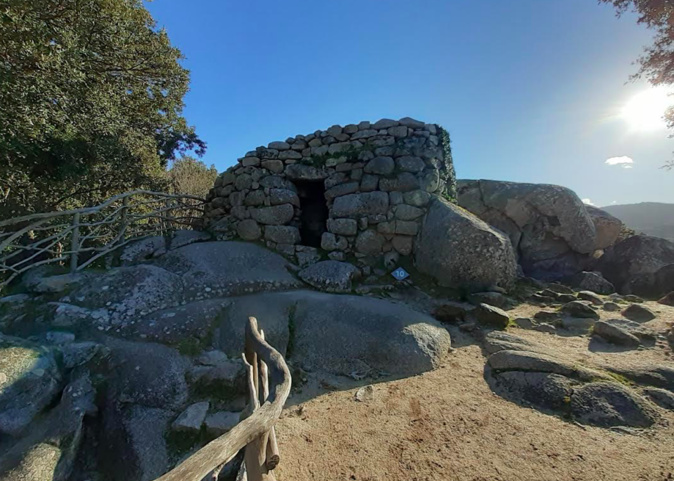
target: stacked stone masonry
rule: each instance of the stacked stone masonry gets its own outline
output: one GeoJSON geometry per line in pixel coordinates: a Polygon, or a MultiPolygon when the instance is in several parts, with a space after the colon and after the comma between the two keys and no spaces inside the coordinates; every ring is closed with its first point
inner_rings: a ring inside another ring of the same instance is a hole
{"type": "Polygon", "coordinates": [[[456,182],[447,132],[437,125],[424,123],[410,118],[397,120],[383,119],[375,123],[365,122],[343,126],[336,125],[310,134],[273,142],[249,152],[232,167],[218,177],[208,196],[205,214],[209,228],[221,239],[240,239],[248,241],[259,241],[302,264],[320,259],[322,248],[332,260],[346,260],[349,254],[369,264],[388,252],[410,255],[431,195],[455,200],[456,182]]]}

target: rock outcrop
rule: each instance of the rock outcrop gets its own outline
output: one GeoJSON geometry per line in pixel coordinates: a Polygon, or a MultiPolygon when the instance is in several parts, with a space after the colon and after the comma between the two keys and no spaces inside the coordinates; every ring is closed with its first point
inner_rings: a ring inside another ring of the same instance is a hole
{"type": "Polygon", "coordinates": [[[591,262],[591,254],[599,248],[605,248],[613,238],[612,230],[606,227],[611,222],[606,222],[604,217],[592,216],[575,193],[566,188],[553,185],[506,182],[483,180],[459,180],[457,192],[459,204],[489,224],[506,233],[509,237],[525,273],[531,276],[549,280],[562,279],[584,270],[591,262]]]}
{"type": "Polygon", "coordinates": [[[483,291],[496,286],[508,289],[513,286],[516,273],[516,260],[510,240],[504,235],[464,209],[441,199],[434,199],[424,220],[414,254],[415,265],[420,271],[433,277],[443,286],[462,288],[476,292],[483,291]]]}
{"type": "Polygon", "coordinates": [[[579,365],[578,363],[527,350],[524,344],[521,350],[500,350],[488,357],[488,380],[495,391],[506,398],[544,411],[553,412],[573,419],[581,423],[604,427],[622,426],[642,428],[652,426],[658,419],[658,414],[652,405],[638,393],[616,382],[610,375],[598,370],[579,365]]]}
{"type": "Polygon", "coordinates": [[[625,239],[608,249],[599,260],[597,268],[616,288],[620,293],[637,295],[650,298],[658,298],[674,290],[674,243],[664,239],[643,235],[635,235],[625,239]]]}
{"type": "Polygon", "coordinates": [[[48,406],[59,393],[62,380],[53,352],[49,350],[18,338],[0,335],[0,434],[18,436],[44,408],[48,406]]]}

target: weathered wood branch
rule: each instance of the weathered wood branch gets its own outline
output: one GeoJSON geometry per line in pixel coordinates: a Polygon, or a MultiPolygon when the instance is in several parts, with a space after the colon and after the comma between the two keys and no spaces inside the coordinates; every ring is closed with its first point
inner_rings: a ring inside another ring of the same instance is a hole
{"type": "MultiPolygon", "coordinates": [[[[278,420],[290,392],[291,384],[291,376],[288,368],[281,354],[272,347],[259,335],[256,318],[250,317],[246,327],[246,345],[248,349],[254,351],[257,357],[268,366],[271,389],[267,401],[227,433],[212,441],[168,473],[155,481],[200,481],[217,467],[232,460],[240,450],[255,440],[268,433],[278,420]]],[[[250,481],[250,470],[247,469],[250,481]]]]}
{"type": "Polygon", "coordinates": [[[179,199],[183,198],[192,199],[200,202],[205,203],[205,199],[195,196],[184,194],[170,194],[166,193],[141,190],[137,190],[117,195],[96,206],[92,207],[63,211],[59,211],[47,213],[41,213],[28,215],[16,218],[8,219],[0,222],[0,227],[27,222],[66,216],[70,216],[78,213],[85,215],[97,212],[119,200],[128,197],[136,195],[149,195],[162,197],[179,199]]]}

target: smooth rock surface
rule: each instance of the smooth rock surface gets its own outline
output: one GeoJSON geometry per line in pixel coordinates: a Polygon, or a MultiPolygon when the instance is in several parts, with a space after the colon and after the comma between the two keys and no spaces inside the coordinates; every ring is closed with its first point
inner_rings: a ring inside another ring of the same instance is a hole
{"type": "Polygon", "coordinates": [[[301,279],[317,289],[328,292],[343,293],[349,293],[352,289],[352,280],[358,275],[358,270],[353,264],[331,260],[326,260],[314,264],[300,271],[298,275],[301,279]]]}
{"type": "Polygon", "coordinates": [[[203,297],[229,296],[264,291],[275,291],[300,287],[301,283],[290,274],[287,269],[288,263],[283,257],[256,245],[242,242],[206,242],[189,245],[175,250],[158,259],[157,264],[181,277],[186,289],[185,295],[188,300],[203,297]]]}
{"type": "Polygon", "coordinates": [[[452,287],[460,287],[473,291],[483,291],[496,285],[508,289],[514,284],[516,269],[515,255],[508,238],[465,210],[440,199],[435,199],[431,205],[414,248],[415,264],[420,271],[433,277],[443,286],[452,287]]]}

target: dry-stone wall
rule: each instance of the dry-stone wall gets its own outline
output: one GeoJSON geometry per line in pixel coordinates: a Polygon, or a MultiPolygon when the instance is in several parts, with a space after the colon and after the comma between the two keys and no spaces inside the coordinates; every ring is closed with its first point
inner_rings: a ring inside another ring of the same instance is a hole
{"type": "Polygon", "coordinates": [[[309,134],[270,143],[267,147],[259,147],[238,160],[238,164],[221,174],[209,194],[205,215],[210,229],[221,239],[239,239],[263,242],[269,247],[289,256],[296,256],[299,264],[308,264],[320,257],[319,248],[327,252],[331,259],[344,260],[351,254],[365,262],[376,260],[384,253],[395,251],[402,255],[410,255],[431,195],[437,195],[453,200],[456,194],[455,177],[447,132],[437,125],[424,123],[410,118],[397,120],[384,119],[372,124],[368,122],[332,127],[309,134]]]}

